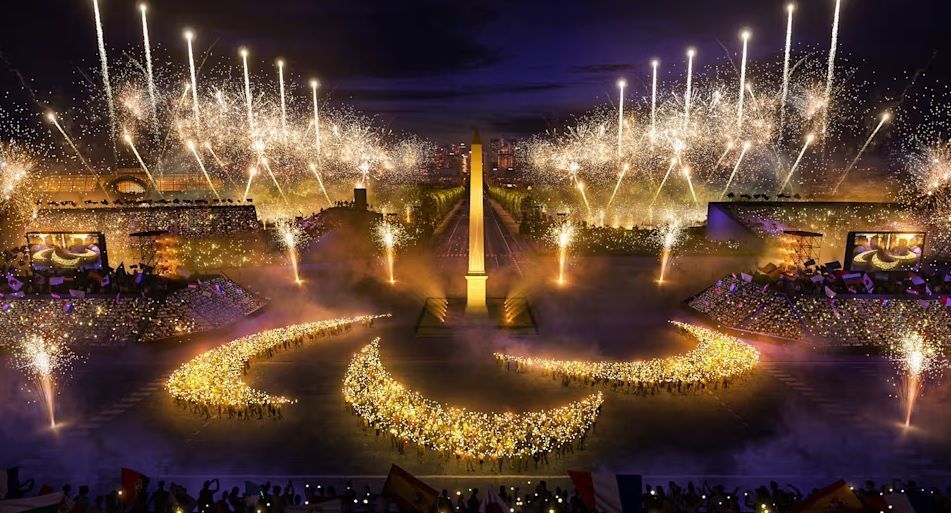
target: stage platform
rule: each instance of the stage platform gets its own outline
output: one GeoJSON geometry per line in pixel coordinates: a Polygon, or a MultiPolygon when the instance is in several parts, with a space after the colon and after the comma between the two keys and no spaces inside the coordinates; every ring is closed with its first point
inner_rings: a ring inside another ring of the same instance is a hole
{"type": "Polygon", "coordinates": [[[516,336],[537,336],[537,327],[530,307],[526,299],[521,297],[507,298],[487,298],[488,315],[466,315],[466,297],[452,297],[450,298],[427,298],[416,326],[416,337],[446,337],[460,331],[471,330],[497,329],[516,336]]]}

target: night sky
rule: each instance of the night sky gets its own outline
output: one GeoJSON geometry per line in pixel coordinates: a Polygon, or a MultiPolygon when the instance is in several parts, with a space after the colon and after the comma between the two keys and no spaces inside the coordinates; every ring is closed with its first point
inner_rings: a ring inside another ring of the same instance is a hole
{"type": "MultiPolygon", "coordinates": [[[[272,66],[276,57],[286,58],[290,71],[303,77],[318,76],[333,100],[353,105],[397,131],[414,133],[441,142],[463,137],[477,124],[490,135],[524,136],[567,121],[570,116],[615,99],[615,79],[624,75],[638,93],[646,92],[651,57],[662,59],[662,71],[671,78],[683,76],[684,48],[692,45],[698,49],[698,67],[727,57],[722,44],[735,54],[739,50],[738,31],[745,26],[753,30],[750,59],[780,59],[785,29],[784,1],[766,0],[543,1],[471,1],[251,0],[156,0],[149,4],[152,41],[171,57],[186,59],[182,28],[192,27],[198,35],[196,52],[215,44],[213,51],[219,60],[232,57],[238,67],[237,47],[248,45],[259,70],[272,66]]],[[[94,71],[98,65],[91,0],[32,0],[5,3],[0,28],[0,93],[13,92],[10,98],[27,103],[14,72],[19,71],[44,102],[76,95],[77,68],[94,71]]],[[[842,9],[839,55],[860,66],[864,74],[894,94],[915,70],[926,70],[930,79],[951,77],[947,22],[951,17],[951,2],[944,0],[845,0],[842,9]]],[[[107,42],[114,56],[121,50],[141,52],[141,35],[136,1],[101,0],[107,42]]],[[[800,0],[793,33],[800,53],[808,49],[827,50],[834,0],[800,0]]]]}

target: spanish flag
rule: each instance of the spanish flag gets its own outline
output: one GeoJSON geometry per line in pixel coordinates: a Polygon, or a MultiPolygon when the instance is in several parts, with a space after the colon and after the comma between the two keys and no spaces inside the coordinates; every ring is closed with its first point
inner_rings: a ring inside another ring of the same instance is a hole
{"type": "Polygon", "coordinates": [[[390,470],[382,491],[383,495],[399,504],[404,512],[423,513],[431,513],[434,509],[438,495],[437,491],[398,466],[394,464],[390,470]]]}
{"type": "Polygon", "coordinates": [[[844,480],[840,480],[828,486],[813,493],[797,504],[789,508],[785,513],[861,513],[865,511],[861,502],[844,480]]]}
{"type": "Polygon", "coordinates": [[[120,497],[121,502],[126,505],[134,504],[139,493],[147,488],[149,481],[148,477],[132,469],[126,468],[121,468],[120,475],[121,480],[120,497]]]}

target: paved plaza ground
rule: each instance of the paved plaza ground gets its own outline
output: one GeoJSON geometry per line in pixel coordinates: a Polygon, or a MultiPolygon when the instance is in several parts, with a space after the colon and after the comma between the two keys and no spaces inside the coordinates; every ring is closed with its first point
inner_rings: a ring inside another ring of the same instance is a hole
{"type": "Polygon", "coordinates": [[[383,284],[379,262],[304,260],[302,288],[292,284],[286,267],[226,271],[231,277],[273,299],[264,312],[229,329],[190,340],[129,347],[81,350],[86,356],[59,392],[60,427],[55,433],[44,427],[39,406],[26,404],[20,375],[8,372],[0,376],[0,465],[21,465],[26,475],[58,481],[111,483],[124,465],[154,476],[184,482],[219,476],[227,486],[251,476],[349,476],[372,480],[384,475],[392,462],[422,476],[484,476],[488,481],[563,475],[569,468],[641,473],[656,481],[703,476],[757,483],[772,478],[789,482],[822,484],[831,478],[884,479],[899,476],[945,483],[951,475],[951,388],[941,384],[926,390],[910,430],[899,427],[899,403],[893,396],[894,365],[879,356],[817,354],[808,348],[753,341],[763,354],[762,362],[752,375],[726,388],[685,395],[664,392],[646,397],[606,391],[602,415],[583,450],[524,469],[481,467],[442,459],[412,449],[401,455],[387,438],[368,433],[344,405],[340,386],[349,357],[374,337],[382,337],[382,361],[396,378],[432,399],[474,409],[518,411],[553,407],[591,393],[589,388],[569,386],[538,373],[514,374],[496,365],[491,352],[503,349],[526,354],[593,359],[633,359],[676,354],[691,349],[697,343],[668,324],[671,319],[699,322],[681,303],[725,273],[745,269],[751,262],[739,257],[679,256],[664,288],[656,285],[657,257],[573,257],[566,287],[554,284],[554,257],[537,253],[511,233],[499,213],[488,214],[486,228],[490,294],[528,296],[540,329],[536,337],[515,338],[500,332],[470,332],[444,338],[417,338],[413,331],[425,297],[461,295],[464,287],[466,221],[463,208],[450,221],[432,250],[404,256],[397,263],[397,285],[383,284]],[[253,362],[247,381],[256,387],[299,400],[283,408],[283,419],[245,421],[202,418],[176,406],[162,387],[163,380],[180,362],[238,336],[292,323],[360,313],[392,312],[392,319],[253,362]]]}

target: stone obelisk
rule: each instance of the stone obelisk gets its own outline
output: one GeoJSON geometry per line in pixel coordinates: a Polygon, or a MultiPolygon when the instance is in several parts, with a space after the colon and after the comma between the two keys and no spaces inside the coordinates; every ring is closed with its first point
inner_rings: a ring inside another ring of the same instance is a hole
{"type": "Polygon", "coordinates": [[[469,224],[468,271],[466,275],[467,287],[467,293],[466,314],[487,315],[486,290],[487,275],[485,268],[485,254],[483,196],[483,157],[482,146],[478,129],[474,133],[471,149],[469,183],[470,190],[469,199],[469,224]]]}

